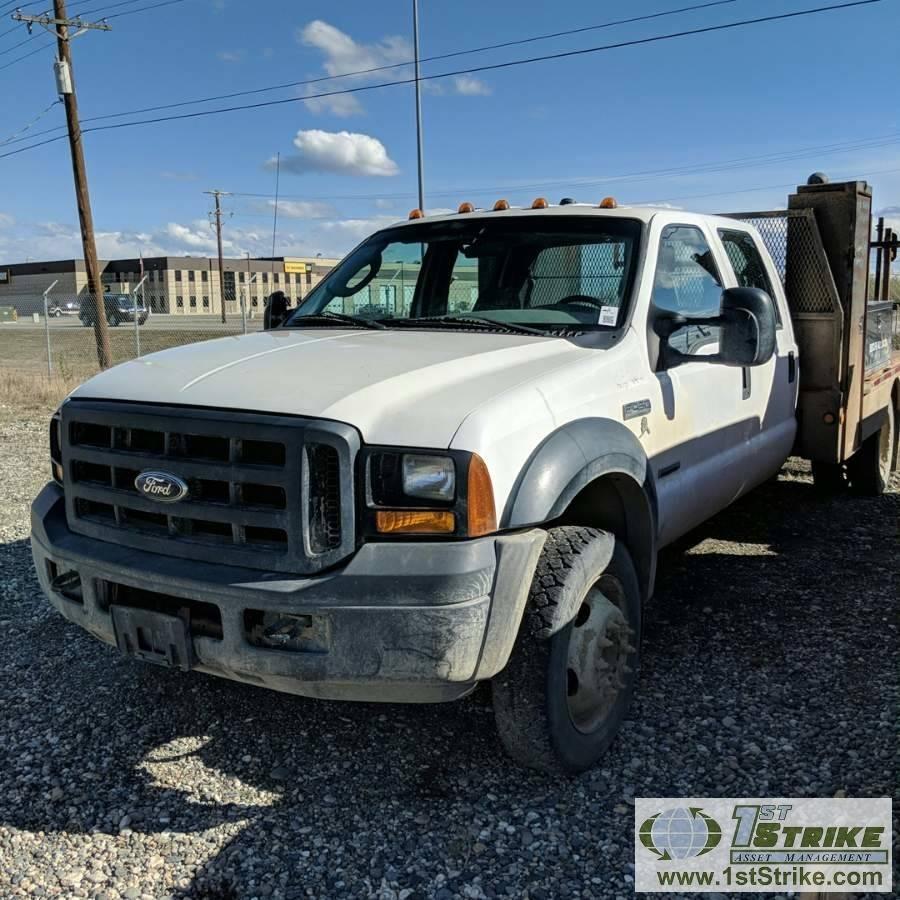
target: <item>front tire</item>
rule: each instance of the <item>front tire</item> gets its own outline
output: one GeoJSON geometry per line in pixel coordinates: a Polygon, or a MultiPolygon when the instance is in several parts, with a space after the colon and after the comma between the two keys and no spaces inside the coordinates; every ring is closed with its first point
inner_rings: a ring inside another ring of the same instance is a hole
{"type": "Polygon", "coordinates": [[[493,679],[493,705],[500,738],[508,754],[522,765],[554,774],[579,772],[592,767],[608,748],[628,710],[637,683],[641,618],[640,588],[628,550],[610,533],[586,527],[567,526],[551,529],[537,567],[517,640],[507,667],[493,679]]]}

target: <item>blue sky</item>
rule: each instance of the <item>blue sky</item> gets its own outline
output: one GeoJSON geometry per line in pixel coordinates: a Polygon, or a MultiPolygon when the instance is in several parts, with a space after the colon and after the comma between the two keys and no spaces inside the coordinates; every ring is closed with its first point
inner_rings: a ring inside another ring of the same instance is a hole
{"type": "MultiPolygon", "coordinates": [[[[900,0],[796,19],[429,82],[424,93],[426,199],[429,209],[453,208],[467,198],[485,206],[501,196],[520,204],[540,195],[595,200],[612,193],[622,202],[660,201],[701,211],[784,206],[787,189],[818,169],[837,177],[866,177],[874,186],[877,207],[900,219],[900,112],[891,92],[900,77],[900,0]],[[794,152],[797,158],[772,162],[758,157],[794,152]],[[840,152],[810,150],[836,145],[840,152]]],[[[254,95],[218,105],[273,99],[296,101],[262,109],[86,134],[85,145],[100,255],[214,252],[214,240],[207,218],[209,188],[259,195],[226,197],[226,253],[271,253],[272,157],[282,154],[278,255],[340,254],[377,226],[405,215],[415,203],[416,177],[413,89],[405,85],[304,102],[304,93],[410,77],[403,69],[254,95]]],[[[110,19],[112,33],[87,32],[72,45],[82,118],[407,61],[411,51],[410,0],[324,2],[272,0],[186,0],[167,7],[110,19]]],[[[422,55],[428,56],[687,6],[700,0],[648,0],[529,2],[522,0],[419,0],[422,55]]],[[[0,261],[81,256],[67,142],[60,141],[0,160],[0,261]]],[[[712,8],[423,65],[428,74],[825,5],[827,0],[739,0],[712,8]]],[[[17,132],[55,99],[51,44],[47,48],[0,71],[4,115],[0,142],[17,132]]],[[[0,66],[41,45],[43,36],[11,51],[27,34],[23,30],[0,38],[0,66]]],[[[124,12],[159,0],[136,0],[111,8],[117,0],[70,0],[70,10],[124,12]]],[[[54,107],[30,129],[38,132],[64,123],[62,106],[54,107]]],[[[13,26],[3,16],[0,33],[13,26]]]]}

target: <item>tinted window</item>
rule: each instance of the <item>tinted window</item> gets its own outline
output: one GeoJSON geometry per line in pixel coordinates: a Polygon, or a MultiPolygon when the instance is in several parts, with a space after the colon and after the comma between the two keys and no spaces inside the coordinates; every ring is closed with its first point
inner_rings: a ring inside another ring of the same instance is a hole
{"type": "MultiPolygon", "coordinates": [[[[739,286],[757,288],[766,292],[774,301],[775,297],[762,257],[752,236],[746,232],[736,230],[720,229],[718,233],[733,269],[739,286]]],[[[779,326],[781,323],[780,311],[776,305],[776,314],[779,326]]]]}

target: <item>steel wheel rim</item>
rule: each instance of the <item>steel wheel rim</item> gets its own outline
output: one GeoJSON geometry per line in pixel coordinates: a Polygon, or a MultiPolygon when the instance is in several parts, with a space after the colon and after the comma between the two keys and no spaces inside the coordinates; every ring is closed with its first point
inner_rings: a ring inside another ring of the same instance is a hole
{"type": "Polygon", "coordinates": [[[629,640],[633,634],[622,608],[624,592],[618,581],[607,576],[590,588],[586,594],[571,626],[567,650],[566,697],[569,716],[575,728],[582,733],[593,733],[606,718],[621,694],[631,670],[627,663],[629,655],[635,651],[629,640]]]}

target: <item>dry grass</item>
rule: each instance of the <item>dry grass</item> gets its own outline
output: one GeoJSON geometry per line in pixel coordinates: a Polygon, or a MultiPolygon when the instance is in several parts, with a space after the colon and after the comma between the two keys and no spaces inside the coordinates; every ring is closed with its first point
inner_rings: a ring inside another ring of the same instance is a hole
{"type": "Polygon", "coordinates": [[[43,413],[51,414],[62,401],[83,379],[58,375],[52,377],[30,372],[24,372],[0,368],[0,417],[7,420],[18,418],[26,414],[43,413]]]}

